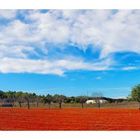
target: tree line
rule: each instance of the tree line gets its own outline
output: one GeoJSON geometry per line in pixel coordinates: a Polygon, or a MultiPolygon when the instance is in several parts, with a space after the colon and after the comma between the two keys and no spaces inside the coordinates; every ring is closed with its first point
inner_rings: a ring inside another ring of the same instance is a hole
{"type": "Polygon", "coordinates": [[[94,93],[90,96],[70,96],[72,97],[65,96],[61,94],[57,94],[51,95],[52,94],[42,95],[38,95],[35,93],[33,93],[18,91],[19,92],[15,91],[0,91],[0,101],[2,102],[6,102],[8,105],[8,103],[13,106],[15,104],[13,103],[18,103],[19,107],[23,107],[23,104],[27,103],[26,104],[29,110],[32,102],[36,104],[36,107],[38,107],[40,103],[47,104],[48,104],[49,108],[51,108],[51,104],[53,103],[57,103],[58,104],[60,109],[62,108],[62,103],[80,103],[82,108],[84,108],[84,105],[87,100],[93,100],[93,98],[96,102],[98,107],[100,108],[100,101],[101,99],[106,100],[110,103],[116,102],[118,103],[124,101],[124,99],[116,99],[104,97],[103,98],[102,94],[96,93],[94,93]]]}
{"type": "Polygon", "coordinates": [[[82,108],[84,108],[84,103],[88,100],[96,100],[96,102],[99,108],[100,108],[100,100],[102,99],[108,101],[109,103],[113,103],[115,102],[117,103],[122,102],[127,100],[128,101],[137,101],[139,104],[139,110],[140,108],[140,83],[132,88],[131,93],[128,97],[127,99],[116,99],[105,97],[100,93],[92,93],[92,95],[90,96],[70,96],[72,97],[65,96],[61,94],[57,94],[51,95],[52,94],[42,95],[37,95],[36,93],[32,93],[19,91],[4,91],[0,90],[0,103],[3,102],[9,103],[14,105],[15,102],[19,104],[19,107],[22,107],[23,103],[27,103],[26,104],[29,110],[30,108],[30,103],[36,103],[36,107],[38,107],[40,102],[41,103],[48,104],[50,109],[52,103],[57,103],[59,104],[59,108],[62,108],[62,103],[80,103],[82,108]]]}

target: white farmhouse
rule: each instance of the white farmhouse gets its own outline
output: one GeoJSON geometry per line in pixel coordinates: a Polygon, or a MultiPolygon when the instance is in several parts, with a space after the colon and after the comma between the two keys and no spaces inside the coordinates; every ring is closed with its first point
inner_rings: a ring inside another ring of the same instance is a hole
{"type": "Polygon", "coordinates": [[[99,103],[106,103],[108,101],[103,99],[102,99],[98,100],[101,102],[99,103]]]}
{"type": "Polygon", "coordinates": [[[87,99],[86,104],[96,104],[96,101],[94,100],[88,100],[87,99]]]}
{"type": "MultiPolygon", "coordinates": [[[[86,104],[96,104],[97,102],[98,101],[94,99],[92,100],[88,100],[87,99],[86,104]]],[[[106,103],[107,101],[108,100],[100,99],[99,98],[99,102],[102,103],[106,103]]]]}

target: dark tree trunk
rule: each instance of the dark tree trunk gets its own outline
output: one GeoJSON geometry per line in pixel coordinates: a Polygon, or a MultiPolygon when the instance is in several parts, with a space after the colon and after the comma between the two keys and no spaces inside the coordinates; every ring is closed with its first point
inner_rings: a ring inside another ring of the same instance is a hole
{"type": "Polygon", "coordinates": [[[100,108],[100,101],[98,104],[98,108],[100,108]]]}
{"type": "Polygon", "coordinates": [[[27,103],[28,109],[30,109],[30,102],[28,100],[27,103]]]}
{"type": "Polygon", "coordinates": [[[139,111],[140,109],[140,101],[139,103],[139,111]]]}
{"type": "Polygon", "coordinates": [[[100,101],[95,102],[97,103],[97,107],[100,108],[101,104],[100,106],[100,101]]]}
{"type": "Polygon", "coordinates": [[[36,106],[38,107],[39,103],[37,100],[36,106]]]}
{"type": "Polygon", "coordinates": [[[84,107],[84,103],[81,103],[82,107],[83,109],[84,107]]]}
{"type": "Polygon", "coordinates": [[[21,109],[21,106],[22,108],[21,102],[18,102],[21,109]]]}
{"type": "Polygon", "coordinates": [[[62,106],[62,102],[59,102],[59,107],[61,110],[62,106]]]}
{"type": "Polygon", "coordinates": [[[49,107],[50,110],[51,107],[51,103],[48,103],[49,107]]]}
{"type": "Polygon", "coordinates": [[[99,100],[98,102],[98,108],[100,108],[101,107],[100,102],[99,100]]]}

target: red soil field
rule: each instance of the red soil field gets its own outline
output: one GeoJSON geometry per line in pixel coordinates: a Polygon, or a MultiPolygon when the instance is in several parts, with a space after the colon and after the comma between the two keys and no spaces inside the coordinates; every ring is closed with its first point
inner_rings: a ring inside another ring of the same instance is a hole
{"type": "Polygon", "coordinates": [[[0,108],[0,130],[140,130],[140,111],[135,109],[92,109],[94,108],[86,109],[73,109],[75,108],[67,109],[30,109],[30,110],[23,108],[0,108]]]}

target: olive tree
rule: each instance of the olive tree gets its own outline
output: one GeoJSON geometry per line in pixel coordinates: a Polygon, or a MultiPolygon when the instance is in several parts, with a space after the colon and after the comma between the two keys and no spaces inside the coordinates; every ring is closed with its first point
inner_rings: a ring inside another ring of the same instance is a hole
{"type": "Polygon", "coordinates": [[[53,101],[53,99],[52,95],[48,94],[48,95],[43,97],[43,101],[46,105],[46,102],[49,106],[49,110],[50,109],[52,101],[53,101]]]}
{"type": "Polygon", "coordinates": [[[20,109],[22,107],[23,99],[23,92],[20,91],[16,93],[16,101],[18,102],[20,109]]]}
{"type": "Polygon", "coordinates": [[[32,95],[27,93],[24,93],[23,96],[24,100],[28,103],[27,104],[28,109],[30,109],[30,99],[32,95]]]}
{"type": "Polygon", "coordinates": [[[100,101],[103,96],[101,92],[93,92],[92,95],[93,101],[94,99],[96,103],[98,108],[102,107],[101,106],[101,101],[100,101]]]}
{"type": "Polygon", "coordinates": [[[86,102],[87,98],[86,96],[79,96],[79,102],[81,103],[81,107],[84,108],[84,103],[86,102]]]}
{"type": "Polygon", "coordinates": [[[139,104],[139,111],[140,109],[140,84],[138,85],[137,85],[134,87],[133,88],[131,92],[131,96],[133,100],[138,102],[139,104]]]}
{"type": "Polygon", "coordinates": [[[53,97],[55,102],[57,102],[59,105],[60,110],[62,108],[62,104],[66,98],[64,95],[55,94],[53,97]]]}
{"type": "Polygon", "coordinates": [[[40,98],[41,97],[37,96],[35,98],[36,103],[36,107],[38,107],[39,106],[40,98]]]}

